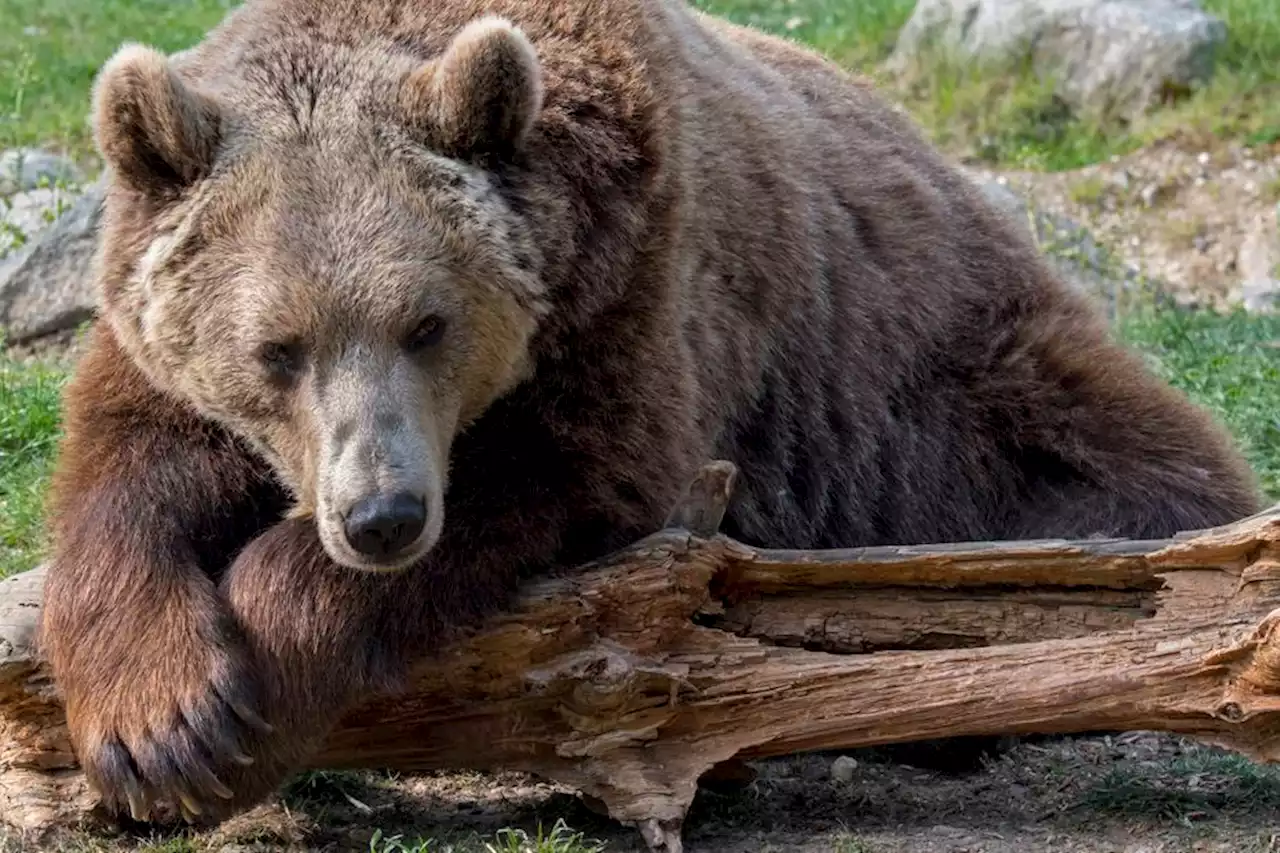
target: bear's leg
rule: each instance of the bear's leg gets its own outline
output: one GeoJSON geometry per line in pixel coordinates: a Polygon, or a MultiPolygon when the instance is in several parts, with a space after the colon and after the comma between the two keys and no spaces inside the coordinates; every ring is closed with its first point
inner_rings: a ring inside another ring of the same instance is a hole
{"type": "Polygon", "coordinates": [[[1109,332],[1081,302],[1057,307],[1058,316],[1027,323],[1017,347],[1005,356],[1003,367],[973,391],[994,417],[1023,484],[1019,494],[1006,496],[1016,517],[1000,538],[1014,539],[1117,537],[1136,539],[1160,538],[1235,521],[1261,509],[1256,479],[1228,432],[1210,413],[1152,374],[1137,354],[1113,342],[1109,332]]]}
{"type": "Polygon", "coordinates": [[[253,532],[259,514],[271,507],[273,490],[258,464],[236,443],[153,389],[120,350],[108,329],[98,326],[65,394],[63,440],[52,486],[52,553],[48,565],[39,643],[66,703],[70,735],[79,760],[109,811],[129,810],[136,819],[152,818],[159,803],[193,816],[214,813],[229,799],[228,769],[248,759],[248,738],[263,726],[254,677],[230,614],[218,594],[210,569],[253,532]]]}
{"type": "MultiPolygon", "coordinates": [[[[1029,368],[1041,381],[1023,386],[1020,412],[1007,418],[1021,442],[1020,461],[1026,493],[1011,497],[1013,517],[1009,526],[992,537],[1007,540],[1112,538],[1155,539],[1229,523],[1260,510],[1254,476],[1226,433],[1207,413],[1149,374],[1133,355],[1112,345],[1092,327],[1048,339],[1029,368]]],[[[940,740],[885,748],[897,760],[944,772],[963,773],[978,770],[986,757],[1003,753],[1016,739],[994,736],[940,740]]]]}
{"type": "Polygon", "coordinates": [[[363,572],[338,564],[325,550],[313,518],[288,518],[273,525],[243,549],[221,580],[220,589],[251,651],[275,733],[256,756],[263,761],[236,786],[236,804],[247,807],[269,794],[312,753],[339,718],[356,703],[395,694],[407,688],[412,667],[456,637],[455,630],[472,625],[508,604],[518,587],[513,556],[525,552],[493,529],[485,541],[469,540],[467,548],[452,544],[447,533],[421,564],[396,573],[363,572]]]}
{"type": "Polygon", "coordinates": [[[1077,483],[1067,487],[1057,487],[1026,502],[1007,538],[1012,539],[1062,538],[1067,539],[1109,538],[1158,539],[1230,523],[1256,512],[1259,507],[1239,493],[1234,479],[1222,484],[1217,479],[1222,473],[1205,470],[1191,476],[1201,478],[1199,485],[1172,471],[1179,463],[1154,458],[1145,466],[1139,451],[1137,463],[1110,483],[1077,483]]]}

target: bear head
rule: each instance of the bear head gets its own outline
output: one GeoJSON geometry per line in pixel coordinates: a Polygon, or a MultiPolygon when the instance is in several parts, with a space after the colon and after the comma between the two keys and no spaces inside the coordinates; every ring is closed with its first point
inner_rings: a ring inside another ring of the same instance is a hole
{"type": "Polygon", "coordinates": [[[497,179],[496,163],[521,155],[544,99],[539,59],[529,39],[507,20],[484,17],[459,30],[438,55],[423,59],[383,46],[322,44],[282,31],[237,46],[238,54],[222,74],[185,74],[181,61],[140,45],[124,45],[100,70],[93,94],[94,135],[110,172],[100,247],[102,317],[149,380],[261,452],[293,496],[295,516],[312,517],[331,558],[354,569],[394,571],[422,559],[441,536],[451,443],[461,430],[532,372],[532,339],[546,310],[538,254],[527,223],[497,179]]]}

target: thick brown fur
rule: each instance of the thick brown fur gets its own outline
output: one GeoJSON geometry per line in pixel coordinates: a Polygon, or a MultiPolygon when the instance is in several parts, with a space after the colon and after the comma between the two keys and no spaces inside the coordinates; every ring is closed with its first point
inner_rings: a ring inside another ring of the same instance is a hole
{"type": "Polygon", "coordinates": [[[82,763],[112,804],[145,817],[154,802],[183,802],[190,813],[217,818],[269,795],[349,704],[401,686],[410,664],[508,603],[520,575],[584,561],[655,529],[699,464],[728,457],[743,470],[725,532],[753,544],[802,548],[1032,537],[1157,536],[1227,522],[1259,507],[1252,476],[1221,428],[1113,342],[1094,308],[1051,274],[1034,248],[869,88],[801,48],[694,13],[676,0],[250,0],[197,48],[167,62],[135,47],[104,70],[94,101],[99,143],[114,170],[102,233],[103,316],[66,395],[66,433],[53,489],[54,538],[42,634],[82,763]],[[258,372],[253,334],[290,331],[313,341],[314,373],[357,335],[383,328],[393,351],[403,304],[431,281],[476,319],[446,345],[464,353],[445,376],[426,365],[402,385],[451,402],[443,530],[422,563],[400,573],[365,573],[336,563],[318,534],[324,459],[309,430],[326,399],[302,396],[316,376],[273,385],[258,372]],[[509,19],[442,58],[463,28],[485,14],[509,19]],[[446,279],[428,259],[449,258],[446,279]]]}

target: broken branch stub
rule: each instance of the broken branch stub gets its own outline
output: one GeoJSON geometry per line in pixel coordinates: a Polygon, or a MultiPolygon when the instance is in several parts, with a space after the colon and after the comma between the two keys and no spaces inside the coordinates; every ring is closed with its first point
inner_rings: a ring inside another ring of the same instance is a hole
{"type": "MultiPolygon", "coordinates": [[[[817,551],[756,550],[716,533],[735,475],[732,465],[717,462],[705,469],[670,516],[667,528],[570,575],[530,583],[516,607],[420,670],[410,696],[368,703],[345,716],[310,765],[320,768],[523,770],[569,785],[641,831],[654,850],[679,851],[680,825],[701,776],[734,760],[966,735],[1160,730],[1184,734],[1270,762],[1280,754],[1280,507],[1228,526],[1158,541],[1000,542],[817,551]]],[[[43,576],[39,569],[0,583],[0,815],[11,826],[38,831],[79,822],[97,803],[74,762],[57,693],[31,647],[43,576]]]]}

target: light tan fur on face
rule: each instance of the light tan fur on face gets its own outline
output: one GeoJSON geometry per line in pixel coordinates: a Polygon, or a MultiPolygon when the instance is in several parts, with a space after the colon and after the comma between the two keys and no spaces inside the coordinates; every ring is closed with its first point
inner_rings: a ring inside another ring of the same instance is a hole
{"type": "MultiPolygon", "coordinates": [[[[536,117],[541,95],[537,58],[522,33],[501,19],[483,19],[462,30],[441,58],[411,70],[401,60],[352,57],[341,90],[317,92],[305,116],[293,105],[272,104],[256,112],[257,124],[232,147],[236,154],[209,177],[175,184],[170,174],[148,174],[138,148],[158,134],[170,151],[212,154],[215,142],[198,134],[222,125],[216,101],[184,84],[163,56],[147,50],[125,50],[108,64],[98,85],[100,135],[114,168],[132,172],[119,188],[150,198],[150,234],[135,246],[106,246],[109,263],[127,251],[129,275],[112,278],[104,296],[108,317],[127,350],[157,384],[173,391],[256,446],[295,496],[294,516],[313,517],[331,558],[355,569],[394,570],[420,559],[442,534],[450,449],[455,435],[532,371],[527,350],[544,308],[537,250],[485,171],[466,160],[488,143],[518,145],[536,117]],[[420,540],[394,559],[374,565],[347,545],[342,519],[356,501],[374,492],[422,495],[429,512],[420,540]],[[271,378],[260,358],[268,344],[289,344],[301,354],[302,367],[287,384],[271,378]],[[405,342],[428,313],[445,317],[444,339],[426,355],[407,352],[405,342]],[[389,123],[382,108],[385,99],[397,107],[389,123]],[[116,120],[138,114],[146,121],[116,120]]],[[[212,161],[182,171],[194,177],[212,171],[212,161]]]]}
{"type": "Polygon", "coordinates": [[[423,497],[427,510],[427,527],[417,543],[394,560],[377,568],[385,570],[399,568],[417,561],[438,539],[443,529],[444,501],[448,471],[448,452],[457,424],[456,404],[444,383],[424,382],[417,364],[392,352],[381,354],[357,350],[333,369],[325,388],[316,388],[315,433],[320,437],[316,519],[325,547],[349,567],[367,567],[367,560],[349,546],[343,533],[343,512],[365,496],[375,493],[390,494],[405,491],[423,497]]]}

